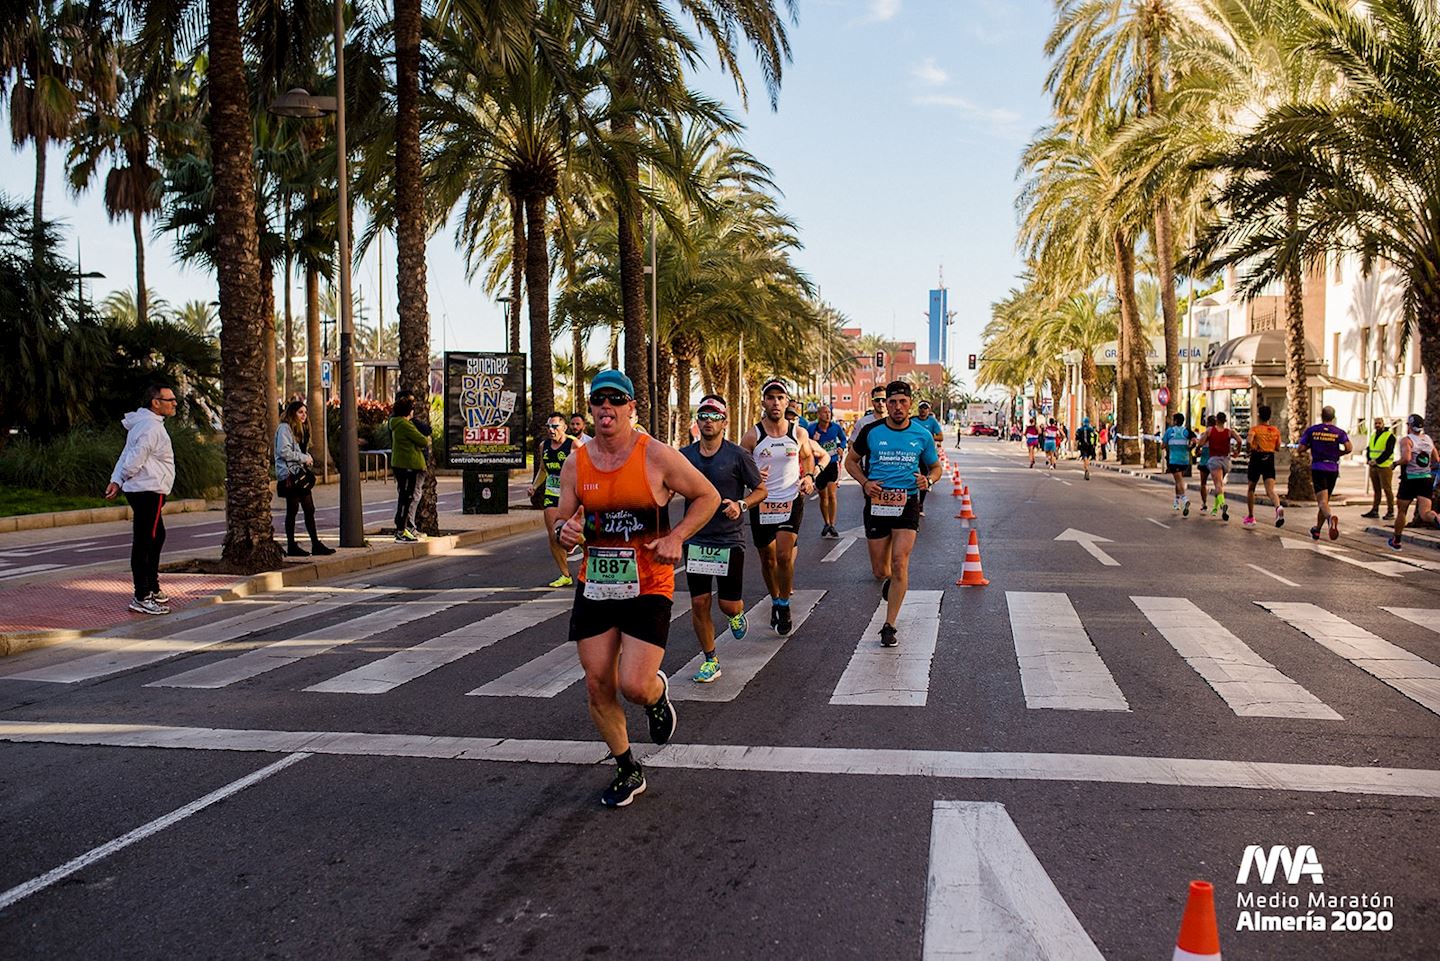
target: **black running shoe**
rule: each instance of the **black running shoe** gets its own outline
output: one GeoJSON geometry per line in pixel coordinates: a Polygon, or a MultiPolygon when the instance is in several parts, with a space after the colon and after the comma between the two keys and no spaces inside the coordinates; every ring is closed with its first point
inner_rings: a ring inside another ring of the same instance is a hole
{"type": "Polygon", "coordinates": [[[657,676],[662,680],[662,695],[656,703],[644,708],[649,724],[650,737],[655,744],[662,745],[668,742],[673,735],[677,724],[676,712],[668,694],[668,679],[663,671],[657,671],[657,676]]]}
{"type": "Polygon", "coordinates": [[[637,766],[629,772],[617,771],[615,778],[601,795],[601,802],[603,806],[614,808],[627,806],[633,801],[634,797],[644,792],[646,785],[642,769],[637,766]]]}
{"type": "Polygon", "coordinates": [[[779,606],[774,604],[774,600],[772,597],[771,602],[772,604],[770,618],[770,627],[773,629],[777,627],[779,620],[779,606]]]}
{"type": "Polygon", "coordinates": [[[897,631],[895,627],[888,623],[885,623],[880,630],[880,642],[882,647],[895,647],[898,643],[897,631]]]}
{"type": "Polygon", "coordinates": [[[882,599],[888,601],[888,595],[891,583],[891,577],[885,577],[881,584],[881,589],[882,599]]]}
{"type": "Polygon", "coordinates": [[[792,620],[790,606],[787,604],[777,608],[777,619],[775,627],[776,632],[783,636],[788,635],[792,629],[792,620]]]}

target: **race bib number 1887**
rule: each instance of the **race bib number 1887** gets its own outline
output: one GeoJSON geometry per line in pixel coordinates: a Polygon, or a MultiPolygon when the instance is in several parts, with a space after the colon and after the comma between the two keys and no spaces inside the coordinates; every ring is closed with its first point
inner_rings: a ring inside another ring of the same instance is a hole
{"type": "Polygon", "coordinates": [[[587,550],[584,596],[591,600],[615,600],[632,598],[640,596],[640,585],[636,549],[592,547],[587,550]]]}

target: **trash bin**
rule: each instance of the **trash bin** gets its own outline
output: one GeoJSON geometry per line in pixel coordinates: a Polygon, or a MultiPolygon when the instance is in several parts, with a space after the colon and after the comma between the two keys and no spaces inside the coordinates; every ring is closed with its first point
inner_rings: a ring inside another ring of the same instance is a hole
{"type": "Polygon", "coordinates": [[[464,514],[507,514],[509,507],[508,482],[509,470],[498,470],[464,469],[462,477],[462,509],[464,514]]]}

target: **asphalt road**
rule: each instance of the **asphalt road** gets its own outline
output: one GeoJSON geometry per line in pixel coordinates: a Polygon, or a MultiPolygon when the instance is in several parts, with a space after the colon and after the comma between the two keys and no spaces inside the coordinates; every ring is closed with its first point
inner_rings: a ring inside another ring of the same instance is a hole
{"type": "MultiPolygon", "coordinates": [[[[1010,445],[968,440],[959,462],[974,499],[987,587],[956,588],[966,539],[947,482],[932,495],[912,567],[912,608],[939,603],[938,615],[903,624],[898,652],[882,656],[866,629],[880,602],[863,544],[820,540],[817,504],[808,504],[796,591],[821,592],[811,614],[783,641],[756,619],[743,646],[721,634],[722,680],[698,693],[684,668],[696,652],[688,615],[675,620],[666,659],[680,719],[676,740],[647,763],[648,792],[618,812],[596,803],[609,775],[565,641],[569,594],[536,587],[554,576],[539,534],[219,608],[145,629],[172,639],[138,648],[115,638],[0,661],[0,958],[906,958],[958,956],[973,923],[993,937],[973,958],[1169,958],[1190,879],[1213,881],[1226,959],[1417,959],[1435,957],[1440,907],[1433,871],[1440,818],[1440,634],[1439,573],[1414,557],[1311,544],[1302,510],[1281,530],[1207,518],[1174,516],[1165,487],[1104,472],[1028,470],[1010,445]],[[1241,931],[1238,898],[1298,898],[1301,908],[1253,908],[1270,917],[1305,916],[1313,895],[1390,897],[1391,931],[1241,931]],[[1312,846],[1324,880],[1237,878],[1248,845],[1312,846]]],[[[858,490],[842,486],[840,530],[858,524],[858,490]]],[[[764,595],[753,554],[747,569],[747,603],[764,595]]],[[[644,715],[629,709],[631,736],[645,745],[644,715]]]]}

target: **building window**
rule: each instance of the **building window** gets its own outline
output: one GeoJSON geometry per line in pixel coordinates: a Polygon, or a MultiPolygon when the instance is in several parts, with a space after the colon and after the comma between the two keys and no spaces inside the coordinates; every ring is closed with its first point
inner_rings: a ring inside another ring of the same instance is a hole
{"type": "Polygon", "coordinates": [[[1343,254],[1337,252],[1335,255],[1333,271],[1333,283],[1338,286],[1343,283],[1343,273],[1342,262],[1343,254]]]}
{"type": "Polygon", "coordinates": [[[1387,364],[1388,344],[1388,325],[1380,324],[1377,328],[1376,345],[1377,375],[1384,375],[1387,364]]]}
{"type": "Polygon", "coordinates": [[[1360,350],[1361,370],[1360,375],[1362,379],[1368,379],[1370,367],[1370,346],[1372,329],[1368,327],[1363,327],[1360,332],[1361,338],[1360,350]]]}
{"type": "Polygon", "coordinates": [[[1340,377],[1340,333],[1334,333],[1332,341],[1332,352],[1331,373],[1333,377],[1340,377]]]}
{"type": "Polygon", "coordinates": [[[842,397],[842,401],[847,403],[852,401],[852,394],[844,394],[842,397]]]}

